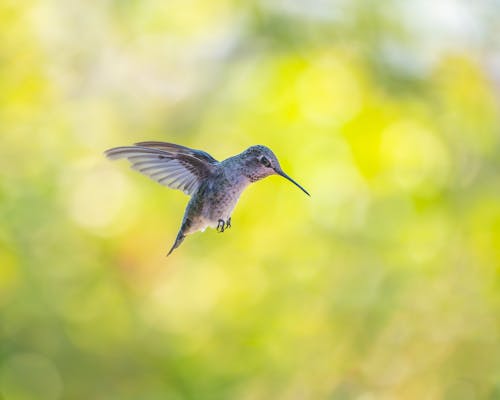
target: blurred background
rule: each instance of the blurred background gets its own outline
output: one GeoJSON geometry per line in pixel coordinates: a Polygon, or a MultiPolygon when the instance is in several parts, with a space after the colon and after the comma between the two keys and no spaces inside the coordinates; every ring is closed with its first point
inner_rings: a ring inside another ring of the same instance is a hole
{"type": "Polygon", "coordinates": [[[411,0],[258,0],[245,2],[230,0],[73,0],[3,0],[0,4],[0,399],[131,399],[500,399],[500,5],[499,1],[411,0]],[[310,199],[283,178],[271,177],[247,189],[233,215],[233,228],[221,235],[212,230],[189,237],[170,258],[164,257],[174,241],[188,198],[130,170],[126,162],[109,162],[101,155],[105,149],[144,140],[163,140],[205,150],[221,160],[257,143],[273,148],[286,171],[313,194],[310,199]]]}

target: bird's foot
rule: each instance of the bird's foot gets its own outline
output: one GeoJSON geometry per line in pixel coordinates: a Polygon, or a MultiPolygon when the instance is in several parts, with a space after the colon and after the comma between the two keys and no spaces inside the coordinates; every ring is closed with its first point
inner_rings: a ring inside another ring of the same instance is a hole
{"type": "Polygon", "coordinates": [[[224,219],[219,219],[218,222],[218,226],[217,224],[216,230],[220,233],[224,232],[226,229],[231,228],[231,218],[230,218],[226,221],[222,220],[224,219]]]}
{"type": "Polygon", "coordinates": [[[217,224],[216,230],[220,233],[224,232],[226,226],[226,222],[224,220],[220,219],[218,221],[218,226],[217,224]]]}

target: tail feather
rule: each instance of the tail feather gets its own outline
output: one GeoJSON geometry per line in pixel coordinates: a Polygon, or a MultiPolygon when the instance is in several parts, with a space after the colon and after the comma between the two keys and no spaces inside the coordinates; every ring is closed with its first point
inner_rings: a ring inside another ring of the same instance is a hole
{"type": "Polygon", "coordinates": [[[183,233],[183,230],[181,229],[178,234],[176,239],[175,242],[170,250],[167,255],[167,257],[178,247],[179,247],[185,238],[186,237],[183,233]]]}

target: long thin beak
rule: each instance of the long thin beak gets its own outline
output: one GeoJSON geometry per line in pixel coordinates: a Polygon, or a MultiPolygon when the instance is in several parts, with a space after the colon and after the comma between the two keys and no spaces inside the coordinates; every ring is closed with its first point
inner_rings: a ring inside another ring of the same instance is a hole
{"type": "Polygon", "coordinates": [[[275,172],[279,175],[285,178],[294,184],[298,187],[306,194],[309,196],[311,195],[299,184],[289,176],[283,171],[280,169],[276,169],[275,172]]]}

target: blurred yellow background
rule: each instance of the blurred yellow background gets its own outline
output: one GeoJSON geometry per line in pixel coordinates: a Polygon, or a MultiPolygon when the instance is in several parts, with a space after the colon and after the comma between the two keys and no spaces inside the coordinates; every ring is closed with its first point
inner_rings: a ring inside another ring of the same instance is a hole
{"type": "Polygon", "coordinates": [[[259,0],[246,2],[223,0],[107,0],[3,0],[0,4],[0,399],[57,399],[243,399],[500,399],[500,5],[494,1],[259,0]],[[175,238],[188,197],[168,189],[130,170],[125,162],[111,163],[101,155],[105,149],[145,140],[163,140],[205,150],[221,160],[257,143],[272,147],[287,172],[313,194],[310,199],[283,178],[271,177],[248,188],[233,214],[233,228],[220,235],[213,230],[191,236],[170,258],[164,257],[175,238]]]}

